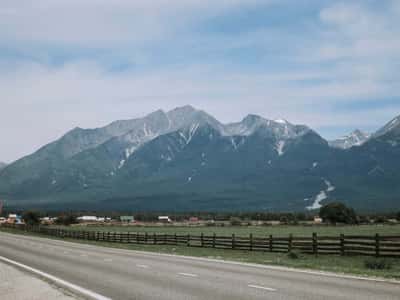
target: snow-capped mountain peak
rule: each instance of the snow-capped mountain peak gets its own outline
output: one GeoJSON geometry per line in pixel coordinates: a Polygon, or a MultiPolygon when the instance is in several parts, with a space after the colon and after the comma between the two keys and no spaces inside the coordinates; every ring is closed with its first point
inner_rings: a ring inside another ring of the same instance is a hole
{"type": "Polygon", "coordinates": [[[377,137],[385,135],[388,133],[395,131],[400,133],[400,116],[397,116],[397,117],[393,119],[375,133],[374,136],[377,137]]]}
{"type": "Polygon", "coordinates": [[[332,147],[343,149],[348,149],[355,146],[360,146],[366,142],[371,136],[371,135],[360,130],[356,129],[348,135],[344,136],[332,141],[329,141],[329,145],[332,147]]]}

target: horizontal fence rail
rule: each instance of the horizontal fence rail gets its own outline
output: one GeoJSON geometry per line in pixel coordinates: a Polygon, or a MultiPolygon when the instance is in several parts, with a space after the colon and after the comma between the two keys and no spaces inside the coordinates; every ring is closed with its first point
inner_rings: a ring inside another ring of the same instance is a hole
{"type": "Polygon", "coordinates": [[[291,252],[297,252],[317,255],[321,254],[348,255],[363,255],[381,257],[396,257],[400,258],[400,235],[396,236],[382,235],[376,234],[372,236],[352,235],[326,236],[320,236],[315,233],[308,237],[301,237],[290,235],[285,237],[281,236],[266,235],[265,237],[255,236],[251,234],[248,236],[237,236],[234,234],[227,236],[218,236],[215,234],[203,234],[199,235],[185,234],[171,234],[127,232],[113,232],[74,230],[61,229],[44,226],[35,226],[3,224],[3,227],[10,228],[47,235],[60,238],[66,238],[117,243],[134,244],[171,245],[181,245],[191,247],[199,247],[221,249],[288,253],[291,252]]]}

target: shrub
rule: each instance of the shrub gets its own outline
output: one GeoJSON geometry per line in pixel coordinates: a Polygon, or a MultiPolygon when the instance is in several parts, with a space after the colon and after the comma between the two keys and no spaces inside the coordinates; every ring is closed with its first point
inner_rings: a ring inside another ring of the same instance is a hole
{"type": "Polygon", "coordinates": [[[293,259],[297,259],[299,258],[299,254],[295,252],[292,251],[287,254],[288,258],[293,259]]]}
{"type": "Polygon", "coordinates": [[[32,211],[26,211],[22,216],[23,219],[27,225],[32,225],[30,226],[38,225],[40,222],[40,216],[38,212],[32,211]]]}
{"type": "Polygon", "coordinates": [[[353,209],[339,202],[332,202],[321,207],[319,215],[325,221],[327,221],[333,224],[340,223],[351,224],[355,224],[357,221],[356,215],[353,209]]]}
{"type": "Polygon", "coordinates": [[[392,265],[390,261],[384,258],[369,258],[364,261],[364,264],[366,268],[374,270],[386,270],[391,269],[392,265]]]}
{"type": "Polygon", "coordinates": [[[230,220],[230,224],[233,226],[240,226],[242,223],[241,219],[236,217],[231,217],[230,220]]]}
{"type": "Polygon", "coordinates": [[[78,223],[75,215],[62,215],[58,217],[55,222],[56,224],[61,225],[69,226],[69,225],[78,223]]]}

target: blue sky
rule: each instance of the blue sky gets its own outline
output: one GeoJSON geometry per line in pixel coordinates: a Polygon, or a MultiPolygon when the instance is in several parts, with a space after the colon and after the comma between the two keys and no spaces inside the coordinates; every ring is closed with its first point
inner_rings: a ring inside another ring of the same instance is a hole
{"type": "Polygon", "coordinates": [[[271,119],[284,118],[293,123],[307,124],[329,139],[342,135],[356,128],[372,132],[400,113],[400,1],[370,0],[351,1],[297,0],[157,0],[150,1],[106,0],[39,0],[34,2],[25,0],[2,0],[0,4],[0,138],[9,142],[0,148],[0,161],[12,161],[57,138],[73,127],[98,127],[114,120],[141,116],[159,108],[167,110],[187,103],[205,110],[224,122],[238,121],[249,113],[255,113],[271,119]]]}

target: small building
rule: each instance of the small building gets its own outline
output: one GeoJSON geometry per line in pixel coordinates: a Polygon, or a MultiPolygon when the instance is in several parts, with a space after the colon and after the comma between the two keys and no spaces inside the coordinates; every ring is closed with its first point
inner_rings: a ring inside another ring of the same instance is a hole
{"type": "Polygon", "coordinates": [[[80,216],[82,217],[78,217],[77,220],[80,222],[97,222],[98,220],[97,216],[80,216]]]}
{"type": "Polygon", "coordinates": [[[323,219],[319,217],[314,217],[314,224],[322,224],[323,223],[323,219]]]}
{"type": "Polygon", "coordinates": [[[168,217],[170,216],[159,216],[158,219],[158,221],[165,223],[169,223],[172,222],[170,218],[168,217]]]}
{"type": "Polygon", "coordinates": [[[199,218],[197,217],[190,217],[189,220],[190,223],[198,223],[199,222],[199,218]]]}
{"type": "Polygon", "coordinates": [[[120,221],[123,223],[133,223],[134,221],[134,216],[120,216],[120,221]]]}
{"type": "Polygon", "coordinates": [[[9,214],[8,218],[7,219],[6,223],[11,224],[23,224],[23,221],[21,216],[17,214],[9,214]]]}
{"type": "Polygon", "coordinates": [[[47,217],[42,217],[44,218],[40,218],[40,220],[41,224],[46,225],[50,225],[54,224],[57,218],[47,217]]]}

